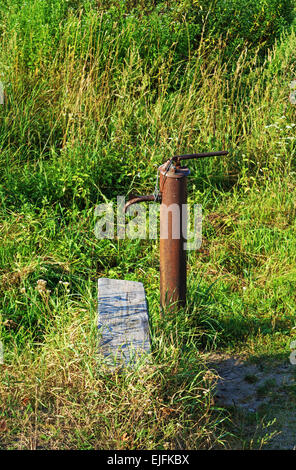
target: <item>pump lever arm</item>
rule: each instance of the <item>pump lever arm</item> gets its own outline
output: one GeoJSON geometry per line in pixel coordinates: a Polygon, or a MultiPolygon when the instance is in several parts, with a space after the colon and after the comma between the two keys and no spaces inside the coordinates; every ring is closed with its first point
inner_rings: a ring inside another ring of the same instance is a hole
{"type": "MultiPolygon", "coordinates": [[[[178,155],[174,156],[163,165],[168,170],[173,163],[175,163],[176,167],[179,168],[181,164],[180,161],[183,160],[202,158],[216,156],[226,155],[230,152],[226,151],[217,151],[215,152],[200,153],[190,154],[178,155]]],[[[146,196],[138,196],[130,200],[126,203],[124,208],[124,212],[126,212],[129,206],[133,204],[148,201],[154,201],[158,198],[154,195],[148,195],[146,196]]]]}
{"type": "Polygon", "coordinates": [[[226,155],[230,152],[226,151],[217,151],[215,152],[198,153],[192,154],[176,155],[171,158],[171,162],[172,161],[176,162],[176,166],[180,166],[180,161],[182,160],[195,159],[210,157],[217,156],[221,156],[226,155]]]}

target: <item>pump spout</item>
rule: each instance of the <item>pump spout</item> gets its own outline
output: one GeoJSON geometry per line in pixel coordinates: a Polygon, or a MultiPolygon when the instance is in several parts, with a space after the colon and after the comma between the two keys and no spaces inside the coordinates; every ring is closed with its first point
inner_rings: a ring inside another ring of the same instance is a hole
{"type": "Polygon", "coordinates": [[[126,203],[124,207],[124,212],[126,213],[127,210],[132,204],[139,203],[147,201],[155,201],[155,196],[153,195],[147,195],[145,196],[138,196],[134,198],[133,198],[126,203]]]}

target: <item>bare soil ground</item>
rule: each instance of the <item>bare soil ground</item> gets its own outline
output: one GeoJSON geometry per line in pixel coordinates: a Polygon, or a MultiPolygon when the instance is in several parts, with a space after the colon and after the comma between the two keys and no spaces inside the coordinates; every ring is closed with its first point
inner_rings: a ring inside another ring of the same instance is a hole
{"type": "Polygon", "coordinates": [[[234,422],[240,423],[235,433],[239,430],[240,438],[244,447],[249,447],[267,449],[296,449],[296,366],[287,361],[273,364],[252,363],[251,359],[225,355],[211,354],[207,359],[209,367],[218,374],[215,397],[215,405],[229,410],[234,422]]]}

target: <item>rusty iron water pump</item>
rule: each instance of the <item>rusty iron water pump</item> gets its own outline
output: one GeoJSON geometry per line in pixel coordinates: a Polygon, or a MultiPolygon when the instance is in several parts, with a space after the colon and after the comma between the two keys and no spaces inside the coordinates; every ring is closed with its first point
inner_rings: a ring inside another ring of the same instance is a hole
{"type": "Polygon", "coordinates": [[[154,195],[140,196],[136,197],[128,201],[125,206],[125,211],[133,204],[148,201],[158,201],[161,203],[160,210],[160,233],[166,233],[166,237],[160,237],[160,287],[161,307],[167,307],[176,304],[184,305],[186,301],[186,285],[187,281],[186,270],[186,252],[184,248],[185,239],[181,225],[182,221],[186,220],[187,212],[183,214],[184,208],[187,201],[187,177],[191,171],[186,167],[181,166],[181,162],[185,160],[227,155],[228,151],[218,151],[214,152],[180,155],[174,156],[163,164],[158,168],[159,176],[159,191],[155,191],[154,195]],[[179,212],[180,216],[177,220],[181,227],[174,227],[173,224],[172,214],[168,214],[172,217],[167,217],[167,208],[175,203],[179,208],[179,212]],[[176,233],[181,235],[177,238],[172,234],[176,233]],[[167,223],[167,227],[162,226],[167,223]]]}

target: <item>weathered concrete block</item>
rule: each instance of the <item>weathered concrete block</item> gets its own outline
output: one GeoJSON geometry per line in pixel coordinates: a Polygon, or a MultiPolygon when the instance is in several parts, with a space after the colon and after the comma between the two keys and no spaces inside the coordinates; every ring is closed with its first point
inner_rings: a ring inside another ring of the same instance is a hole
{"type": "Polygon", "coordinates": [[[143,284],[139,282],[102,278],[98,280],[98,317],[99,339],[99,350],[108,360],[109,364],[119,363],[131,364],[133,360],[145,353],[150,353],[150,340],[148,314],[148,308],[143,284]]]}

